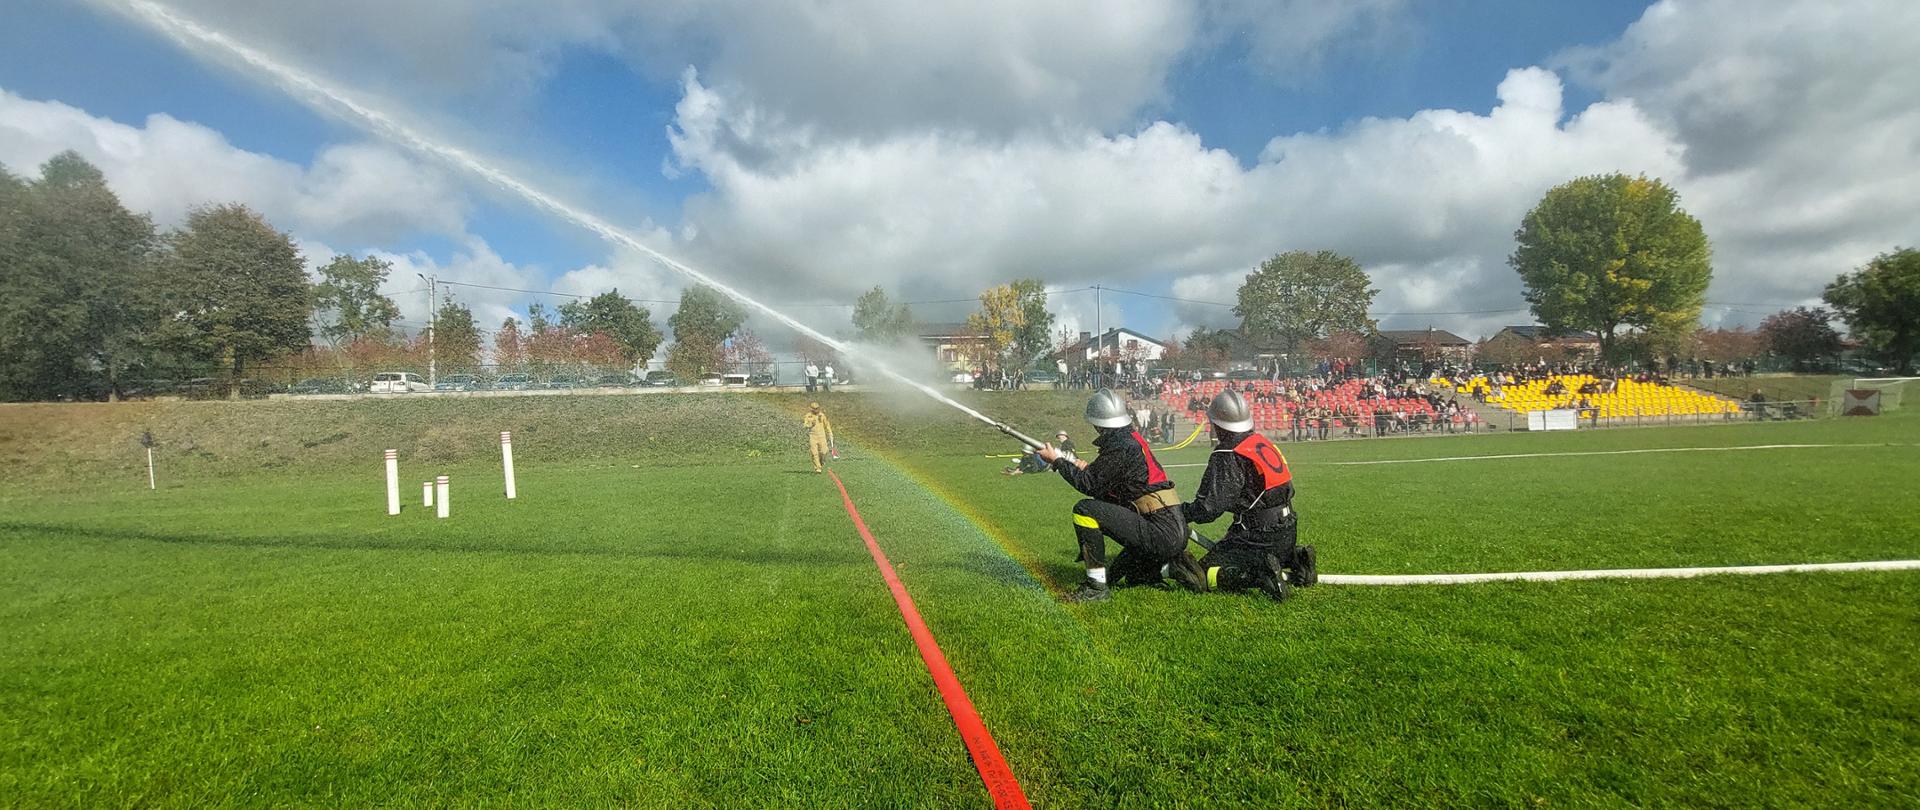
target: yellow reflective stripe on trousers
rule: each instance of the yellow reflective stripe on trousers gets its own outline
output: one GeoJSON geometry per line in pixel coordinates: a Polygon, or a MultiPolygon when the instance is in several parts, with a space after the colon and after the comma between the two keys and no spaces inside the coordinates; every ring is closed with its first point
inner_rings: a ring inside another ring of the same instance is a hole
{"type": "Polygon", "coordinates": [[[1218,588],[1218,576],[1221,568],[1216,566],[1207,568],[1207,584],[1210,589],[1218,588]]]}
{"type": "Polygon", "coordinates": [[[1098,529],[1100,525],[1093,517],[1076,513],[1073,516],[1073,521],[1076,526],[1098,529]]]}

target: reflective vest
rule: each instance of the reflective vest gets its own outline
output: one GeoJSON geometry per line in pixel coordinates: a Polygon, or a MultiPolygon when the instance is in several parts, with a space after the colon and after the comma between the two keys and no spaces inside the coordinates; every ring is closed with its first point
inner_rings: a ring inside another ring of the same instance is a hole
{"type": "Polygon", "coordinates": [[[1262,492],[1290,483],[1292,475],[1283,456],[1273,444],[1262,434],[1252,433],[1233,449],[1233,453],[1251,461],[1260,474],[1263,482],[1262,492]]]}
{"type": "Polygon", "coordinates": [[[1147,442],[1137,430],[1131,433],[1131,437],[1141,448],[1148,470],[1148,485],[1152,487],[1165,483],[1169,480],[1164,471],[1155,458],[1147,442]]]}

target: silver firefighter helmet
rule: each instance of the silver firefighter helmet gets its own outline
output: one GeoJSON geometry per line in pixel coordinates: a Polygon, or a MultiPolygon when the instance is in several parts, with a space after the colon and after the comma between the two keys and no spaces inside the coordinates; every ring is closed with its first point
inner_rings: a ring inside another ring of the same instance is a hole
{"type": "Polygon", "coordinates": [[[1104,428],[1119,428],[1128,426],[1134,421],[1124,400],[1112,390],[1103,388],[1096,392],[1088,402],[1085,416],[1087,421],[1095,427],[1104,428]]]}
{"type": "Polygon", "coordinates": [[[1209,420],[1220,429],[1231,432],[1243,432],[1251,430],[1253,425],[1249,407],[1240,393],[1229,389],[1218,394],[1211,402],[1207,411],[1209,420]]]}

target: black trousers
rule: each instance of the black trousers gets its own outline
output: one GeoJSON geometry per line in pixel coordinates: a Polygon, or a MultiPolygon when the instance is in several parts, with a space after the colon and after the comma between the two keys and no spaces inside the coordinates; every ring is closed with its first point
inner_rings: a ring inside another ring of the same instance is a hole
{"type": "Polygon", "coordinates": [[[1127,570],[1115,572],[1123,575],[1137,573],[1144,577],[1151,570],[1154,581],[1158,581],[1158,569],[1184,552],[1186,544],[1186,524],[1181,507],[1176,506],[1141,515],[1129,507],[1092,499],[1082,499],[1073,508],[1073,522],[1083,561],[1091,568],[1107,567],[1105,539],[1110,537],[1122,546],[1122,552],[1116,563],[1124,562],[1127,570]]]}
{"type": "Polygon", "coordinates": [[[1236,525],[1199,561],[1206,574],[1210,588],[1226,591],[1244,591],[1256,587],[1260,573],[1267,567],[1266,557],[1271,554],[1284,566],[1289,565],[1297,539],[1297,515],[1291,515],[1271,530],[1255,533],[1236,525]]]}

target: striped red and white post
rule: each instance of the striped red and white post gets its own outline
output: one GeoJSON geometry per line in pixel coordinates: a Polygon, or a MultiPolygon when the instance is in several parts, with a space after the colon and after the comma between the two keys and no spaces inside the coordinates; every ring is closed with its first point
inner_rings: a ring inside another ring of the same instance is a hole
{"type": "Polygon", "coordinates": [[[450,513],[449,494],[450,489],[448,476],[442,475],[435,478],[435,504],[438,518],[448,518],[450,513]]]}
{"type": "Polygon", "coordinates": [[[511,431],[502,431],[500,437],[503,462],[505,494],[506,499],[512,500],[517,498],[511,431]]]}
{"type": "Polygon", "coordinates": [[[387,504],[387,512],[390,516],[400,514],[397,456],[397,449],[386,449],[384,453],[384,458],[387,504]]]}

